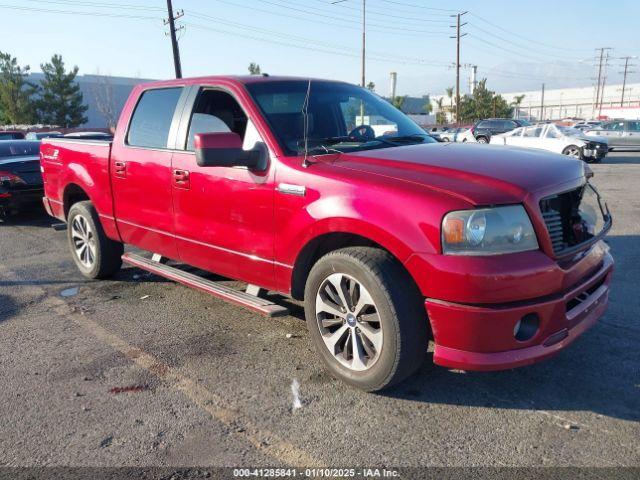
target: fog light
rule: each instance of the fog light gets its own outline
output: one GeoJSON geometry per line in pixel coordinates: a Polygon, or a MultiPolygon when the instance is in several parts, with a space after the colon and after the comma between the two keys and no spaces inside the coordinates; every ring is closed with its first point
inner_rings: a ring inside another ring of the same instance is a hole
{"type": "Polygon", "coordinates": [[[516,324],[514,328],[514,336],[516,340],[521,341],[526,341],[531,339],[537,332],[539,328],[539,316],[535,313],[529,313],[522,317],[516,324]]]}

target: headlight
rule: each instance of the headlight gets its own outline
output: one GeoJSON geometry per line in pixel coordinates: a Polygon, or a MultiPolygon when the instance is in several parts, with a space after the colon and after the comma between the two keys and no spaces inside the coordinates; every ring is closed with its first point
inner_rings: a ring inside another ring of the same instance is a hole
{"type": "Polygon", "coordinates": [[[538,243],[530,220],[522,204],[500,207],[450,212],[444,217],[442,225],[442,239],[443,253],[453,255],[471,255],[480,256],[519,252],[539,249],[538,243]]]}

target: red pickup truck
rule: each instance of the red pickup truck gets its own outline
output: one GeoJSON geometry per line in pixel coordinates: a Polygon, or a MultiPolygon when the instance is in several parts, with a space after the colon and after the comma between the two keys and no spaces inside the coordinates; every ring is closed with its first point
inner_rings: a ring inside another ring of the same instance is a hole
{"type": "Polygon", "coordinates": [[[80,271],[89,278],[105,278],[117,273],[123,261],[272,316],[287,312],[265,292],[275,292],[303,300],[310,336],[329,371],[360,389],[378,390],[403,380],[421,365],[432,339],[435,364],[463,370],[498,370],[529,364],[556,354],[597,321],[607,306],[613,262],[603,237],[611,225],[611,214],[590,181],[593,172],[582,161],[539,151],[479,145],[437,143],[401,112],[367,89],[340,82],[279,77],[255,76],[179,79],[136,86],[123,110],[112,142],[45,138],[41,150],[47,212],[66,222],[71,253],[80,271]],[[245,292],[195,274],[192,267],[248,283],[245,292]],[[123,253],[127,243],[154,255],[123,253]]]}

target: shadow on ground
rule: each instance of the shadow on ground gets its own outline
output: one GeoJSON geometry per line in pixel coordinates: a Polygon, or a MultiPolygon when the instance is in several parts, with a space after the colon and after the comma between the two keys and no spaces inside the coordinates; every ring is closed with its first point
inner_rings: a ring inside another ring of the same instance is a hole
{"type": "Polygon", "coordinates": [[[605,165],[608,164],[640,164],[640,151],[628,152],[619,151],[615,151],[609,153],[600,163],[605,165]]]}

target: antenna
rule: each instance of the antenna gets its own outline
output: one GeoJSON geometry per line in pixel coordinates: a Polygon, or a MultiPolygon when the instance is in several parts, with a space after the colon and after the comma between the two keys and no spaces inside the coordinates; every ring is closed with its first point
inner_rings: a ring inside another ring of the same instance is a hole
{"type": "Polygon", "coordinates": [[[304,154],[303,167],[307,167],[311,164],[308,160],[308,129],[309,125],[308,112],[309,101],[310,97],[311,83],[311,79],[308,80],[308,86],[304,102],[302,108],[301,112],[303,116],[303,132],[304,154]]]}

